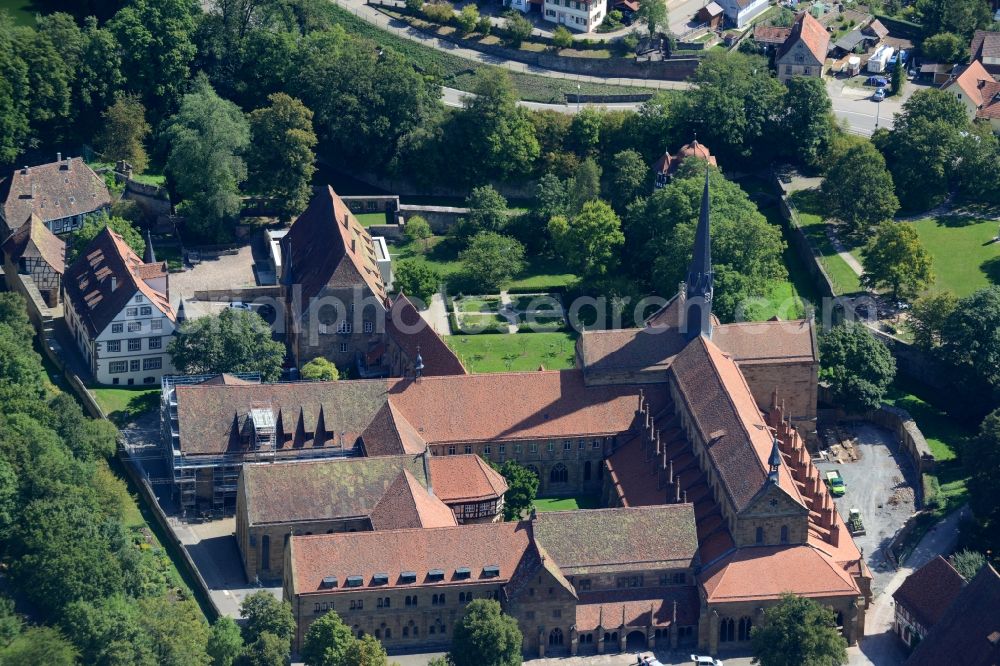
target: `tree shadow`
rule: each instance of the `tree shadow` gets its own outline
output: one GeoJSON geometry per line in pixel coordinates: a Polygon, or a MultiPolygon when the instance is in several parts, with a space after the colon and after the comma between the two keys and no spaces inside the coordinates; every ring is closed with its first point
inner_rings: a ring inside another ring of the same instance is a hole
{"type": "Polygon", "coordinates": [[[936,217],[936,223],[940,226],[951,228],[959,228],[979,224],[982,220],[972,216],[964,215],[946,214],[936,217]]]}
{"type": "Polygon", "coordinates": [[[988,280],[995,285],[1000,285],[1000,256],[997,256],[980,263],[980,268],[986,275],[988,280]]]}

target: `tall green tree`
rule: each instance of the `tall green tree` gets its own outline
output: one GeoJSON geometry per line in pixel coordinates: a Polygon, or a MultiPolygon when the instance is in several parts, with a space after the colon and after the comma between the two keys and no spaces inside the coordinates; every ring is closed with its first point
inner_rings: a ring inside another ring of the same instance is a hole
{"type": "Polygon", "coordinates": [[[934,281],[931,266],[931,257],[922,244],[915,228],[910,223],[886,221],[878,226],[872,239],[862,252],[865,270],[861,277],[862,285],[871,288],[889,288],[894,301],[902,299],[909,301],[934,281]]]}
{"type": "Polygon", "coordinates": [[[28,67],[18,47],[13,21],[9,14],[4,12],[0,14],[0,162],[13,163],[24,148],[29,136],[29,94],[28,67]]]}
{"type": "Polygon", "coordinates": [[[355,640],[348,650],[347,659],[347,663],[351,666],[389,666],[388,656],[386,651],[378,639],[369,634],[365,634],[362,638],[355,640]]]}
{"type": "Polygon", "coordinates": [[[835,128],[831,102],[824,83],[821,79],[812,77],[794,77],[786,82],[787,90],[784,103],[785,113],[781,123],[781,131],[788,145],[792,147],[794,157],[806,164],[815,167],[820,165],[828,152],[835,128]]]}
{"type": "Polygon", "coordinates": [[[977,435],[972,438],[963,454],[966,468],[970,476],[968,487],[970,495],[970,504],[977,522],[983,524],[987,532],[1000,536],[1000,409],[996,409],[987,415],[980,425],[977,435]]]}
{"type": "Polygon", "coordinates": [[[466,613],[455,626],[452,638],[452,645],[449,657],[454,666],[520,666],[522,662],[522,634],[515,619],[503,613],[498,602],[491,599],[475,599],[466,606],[466,613]]]}
{"type": "Polygon", "coordinates": [[[251,140],[247,158],[249,166],[248,173],[248,189],[274,199],[279,218],[285,222],[301,213],[307,206],[312,193],[311,182],[315,169],[314,149],[318,141],[312,125],[313,113],[298,100],[283,93],[276,93],[269,96],[270,106],[255,110],[249,116],[251,140]]]}
{"type": "Polygon", "coordinates": [[[123,160],[129,163],[135,172],[140,174],[145,171],[148,164],[148,156],[143,143],[151,131],[151,127],[146,120],[144,107],[136,95],[125,95],[120,97],[102,113],[103,126],[96,140],[96,146],[106,160],[111,161],[123,160]]]}
{"type": "Polygon", "coordinates": [[[145,252],[145,241],[140,231],[133,226],[129,221],[121,217],[109,216],[105,213],[88,217],[80,228],[68,236],[67,261],[72,262],[81,254],[100,232],[107,227],[121,236],[128,246],[141,258],[145,252]]]}
{"type": "Polygon", "coordinates": [[[508,202],[497,190],[490,185],[485,185],[474,188],[466,199],[465,204],[469,211],[465,224],[462,225],[468,235],[473,235],[481,231],[502,232],[508,221],[508,202]]]}
{"type": "Polygon", "coordinates": [[[886,168],[885,159],[870,142],[864,141],[849,148],[842,154],[834,158],[822,184],[822,191],[830,216],[845,223],[850,234],[865,235],[871,227],[894,216],[899,207],[899,201],[895,195],[892,177],[886,168]]]}
{"type": "Polygon", "coordinates": [[[621,230],[621,222],[614,210],[605,201],[595,200],[584,204],[580,213],[573,217],[571,221],[558,216],[551,219],[548,228],[557,252],[566,262],[568,267],[580,274],[589,277],[607,274],[617,265],[618,251],[624,243],[625,238],[621,230]]]}
{"type": "Polygon", "coordinates": [[[415,242],[420,241],[423,246],[423,251],[427,251],[428,240],[433,234],[430,225],[423,216],[415,215],[406,220],[405,233],[407,240],[411,242],[415,242]]]}
{"type": "Polygon", "coordinates": [[[785,594],[779,603],[765,610],[762,624],[752,628],[751,640],[754,657],[753,663],[763,666],[836,666],[847,662],[846,641],[837,629],[834,612],[811,599],[785,594]]]}
{"type": "Polygon", "coordinates": [[[968,58],[968,41],[953,33],[943,32],[927,37],[921,47],[925,58],[932,62],[951,64],[962,62],[968,58]]]}
{"type": "Polygon", "coordinates": [[[508,489],[504,496],[504,520],[513,521],[519,520],[528,515],[534,508],[534,503],[539,487],[539,479],[537,474],[514,460],[509,460],[500,465],[491,462],[492,467],[502,475],[507,483],[508,489]]]}
{"type": "Polygon", "coordinates": [[[279,377],[285,354],[284,345],[272,339],[270,327],[257,313],[227,307],[220,314],[187,321],[180,328],[168,346],[174,366],[183,373],[260,372],[267,381],[274,381],[279,377]]]}
{"type": "Polygon", "coordinates": [[[944,324],[957,306],[957,298],[950,292],[941,292],[923,296],[914,302],[907,320],[907,325],[913,335],[915,345],[929,352],[941,343],[944,324]]]}
{"type": "Polygon", "coordinates": [[[489,292],[495,292],[522,270],[524,265],[524,248],[516,239],[491,232],[480,232],[470,240],[468,247],[460,253],[459,258],[463,264],[463,270],[467,278],[475,285],[489,292]]]}
{"type": "Polygon", "coordinates": [[[121,9],[107,25],[121,46],[122,71],[128,83],[128,89],[139,94],[146,107],[155,119],[160,119],[172,111],[186,86],[190,73],[190,66],[196,54],[196,47],[192,40],[199,5],[193,0],[130,0],[129,4],[121,9]]]}
{"type": "Polygon", "coordinates": [[[820,378],[830,383],[833,400],[850,412],[861,412],[878,408],[885,393],[895,377],[896,367],[895,360],[888,348],[880,341],[862,324],[849,322],[843,325],[835,327],[820,337],[819,344],[821,366],[820,378]]]}
{"type": "Polygon", "coordinates": [[[196,235],[209,240],[226,240],[229,233],[229,224],[239,212],[241,206],[239,187],[248,174],[242,154],[251,141],[247,119],[236,105],[219,97],[211,87],[206,78],[202,77],[196,81],[192,92],[184,96],[177,114],[172,117],[165,132],[169,145],[166,169],[177,192],[183,200],[178,209],[186,218],[188,229],[196,235]]]}
{"type": "Polygon", "coordinates": [[[647,26],[650,34],[656,34],[658,30],[662,31],[668,28],[667,23],[667,8],[665,0],[640,0],[636,18],[647,26]]]}
{"type": "Polygon", "coordinates": [[[983,3],[972,0],[918,0],[915,4],[925,34],[932,35],[942,32],[952,32],[969,41],[975,29],[986,28],[991,22],[989,6],[983,3]]]}
{"type": "Polygon", "coordinates": [[[72,644],[66,640],[58,630],[43,626],[31,628],[18,636],[8,645],[0,651],[0,663],[13,665],[22,664],[44,664],[48,666],[74,666],[77,662],[79,654],[72,644]]]}
{"type": "Polygon", "coordinates": [[[977,291],[971,295],[959,300],[954,310],[946,319],[941,330],[940,357],[956,370],[952,383],[955,393],[961,397],[964,411],[983,414],[1000,402],[1000,286],[994,285],[977,291]]]}
{"type": "Polygon", "coordinates": [[[232,666],[243,652],[244,644],[239,627],[231,617],[221,616],[212,626],[207,643],[207,652],[211,660],[212,666],[232,666]]]}
{"type": "Polygon", "coordinates": [[[84,21],[82,36],[83,40],[80,58],[73,84],[72,113],[74,134],[84,140],[90,139],[102,126],[102,115],[122,94],[125,84],[119,43],[112,32],[105,27],[99,27],[96,19],[89,15],[84,21]]]}
{"type": "Polygon", "coordinates": [[[350,627],[345,624],[336,612],[329,612],[316,620],[310,625],[303,642],[301,656],[306,666],[346,666],[349,653],[356,640],[350,627]]]}
{"type": "Polygon", "coordinates": [[[1000,139],[994,134],[990,125],[986,123],[973,123],[967,134],[962,137],[959,152],[960,157],[956,171],[955,183],[960,198],[966,201],[977,203],[996,204],[1000,203],[1000,188],[996,187],[996,183],[1000,182],[1000,139]]]}
{"type": "Polygon", "coordinates": [[[257,640],[262,633],[269,633],[285,641],[289,651],[295,630],[295,623],[290,603],[278,600],[272,593],[261,590],[245,597],[240,607],[240,613],[244,620],[244,624],[242,629],[245,642],[249,644],[257,640]]]}
{"type": "Polygon", "coordinates": [[[245,647],[243,661],[249,666],[285,666],[289,661],[289,650],[287,642],[283,639],[269,632],[265,631],[258,635],[257,639],[245,647]]]}
{"type": "Polygon", "coordinates": [[[150,637],[156,663],[162,666],[208,666],[210,660],[206,651],[209,629],[198,604],[192,599],[172,600],[166,595],[156,597],[150,597],[139,600],[139,620],[150,637]]]}
{"type": "Polygon", "coordinates": [[[640,153],[632,149],[626,149],[615,154],[612,161],[611,191],[610,196],[612,206],[619,214],[623,214],[627,205],[636,199],[646,195],[650,188],[650,178],[651,170],[640,153]]]}
{"type": "Polygon", "coordinates": [[[442,278],[439,272],[425,262],[420,262],[410,259],[398,261],[393,272],[393,287],[397,292],[419,300],[426,304],[430,303],[433,294],[437,292],[442,278]]]}
{"type": "Polygon", "coordinates": [[[574,175],[567,183],[568,209],[574,215],[579,214],[587,203],[598,200],[601,194],[601,185],[602,169],[593,158],[587,157],[579,166],[574,175]]]}
{"type": "Polygon", "coordinates": [[[303,365],[300,370],[302,379],[308,380],[335,381],[340,378],[340,374],[335,364],[323,357],[316,357],[303,365]]]}

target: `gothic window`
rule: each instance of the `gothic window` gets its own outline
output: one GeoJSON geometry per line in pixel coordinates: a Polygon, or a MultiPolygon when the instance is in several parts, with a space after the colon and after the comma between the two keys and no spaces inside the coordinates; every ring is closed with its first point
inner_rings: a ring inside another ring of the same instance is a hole
{"type": "Polygon", "coordinates": [[[720,621],[719,628],[719,642],[732,642],[735,637],[735,621],[731,618],[724,618],[720,621]]]}
{"type": "Polygon", "coordinates": [[[756,535],[755,539],[757,544],[764,544],[764,527],[756,527],[756,535]]]}
{"type": "Polygon", "coordinates": [[[566,483],[568,480],[568,470],[562,463],[558,463],[550,470],[550,483],[566,483]]]}
{"type": "Polygon", "coordinates": [[[550,632],[548,641],[550,646],[559,646],[563,645],[564,639],[562,630],[559,628],[555,628],[550,632]]]}
{"type": "Polygon", "coordinates": [[[752,627],[752,621],[750,617],[746,616],[741,618],[738,625],[738,635],[737,640],[741,641],[745,641],[749,640],[752,627]]]}
{"type": "Polygon", "coordinates": [[[788,543],[789,539],[789,533],[787,525],[782,525],[780,532],[780,539],[781,543],[788,543]]]}

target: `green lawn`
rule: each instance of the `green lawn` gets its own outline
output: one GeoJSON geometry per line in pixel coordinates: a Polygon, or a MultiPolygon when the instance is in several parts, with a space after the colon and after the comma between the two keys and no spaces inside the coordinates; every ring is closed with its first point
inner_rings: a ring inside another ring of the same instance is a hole
{"type": "Polygon", "coordinates": [[[550,498],[536,498],[534,505],[538,512],[562,511],[600,508],[599,496],[595,495],[579,495],[581,496],[550,498]]]}
{"type": "Polygon", "coordinates": [[[362,225],[366,227],[373,225],[381,225],[386,224],[386,214],[383,212],[376,212],[372,213],[358,213],[354,215],[362,225]]]}
{"type": "Polygon", "coordinates": [[[160,387],[150,388],[146,386],[140,387],[93,387],[89,389],[102,409],[111,421],[120,426],[141,413],[158,407],[160,395],[160,387]]]}
{"type": "Polygon", "coordinates": [[[459,312],[466,313],[495,313],[499,310],[500,304],[500,297],[466,297],[456,302],[459,312]]]}
{"type": "Polygon", "coordinates": [[[538,333],[460,335],[444,336],[444,340],[459,357],[470,372],[477,373],[516,371],[533,371],[542,366],[549,370],[572,368],[575,363],[574,334],[563,332],[540,332],[538,333]]]}
{"type": "Polygon", "coordinates": [[[912,223],[916,229],[923,245],[931,255],[936,279],[931,291],[951,291],[961,298],[981,288],[994,284],[1000,284],[1000,244],[989,242],[997,235],[998,225],[997,221],[985,221],[972,218],[943,217],[923,219],[912,223]]]}
{"type": "Polygon", "coordinates": [[[42,9],[36,6],[32,0],[0,0],[0,10],[5,10],[12,16],[15,25],[28,26],[33,26],[35,22],[35,17],[36,13],[42,13],[42,9]]]}
{"type": "Polygon", "coordinates": [[[800,225],[812,244],[820,254],[820,260],[832,282],[837,295],[854,293],[862,291],[858,276],[837,253],[826,231],[831,223],[826,222],[822,216],[823,206],[819,192],[814,190],[802,190],[791,195],[791,199],[797,211],[800,225]]]}

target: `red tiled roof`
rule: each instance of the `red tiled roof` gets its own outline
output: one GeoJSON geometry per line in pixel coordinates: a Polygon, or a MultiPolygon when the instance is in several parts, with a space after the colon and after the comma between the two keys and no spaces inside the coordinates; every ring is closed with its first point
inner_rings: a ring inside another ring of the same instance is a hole
{"type": "Polygon", "coordinates": [[[415,454],[422,453],[426,448],[426,442],[390,402],[385,402],[379,409],[361,435],[362,442],[367,456],[397,455],[406,453],[415,454]]]}
{"type": "Polygon", "coordinates": [[[677,626],[690,626],[698,623],[699,605],[697,589],[693,586],[660,587],[592,592],[581,592],[576,610],[576,626],[578,631],[589,631],[600,627],[618,627],[623,624],[627,627],[668,626],[672,624],[676,602],[677,626]]]}
{"type": "Polygon", "coordinates": [[[415,363],[416,355],[420,354],[424,365],[423,376],[462,375],[466,374],[466,370],[459,359],[451,349],[431,327],[426,323],[410,300],[402,292],[394,300],[386,318],[386,329],[388,334],[405,353],[411,364],[415,363]]]}
{"type": "Polygon", "coordinates": [[[309,307],[311,299],[319,294],[327,286],[349,288],[364,284],[381,303],[386,297],[385,288],[377,264],[374,247],[370,235],[330,186],[314,197],[305,211],[297,218],[281,241],[284,270],[283,282],[301,285],[303,312],[309,307]]]}
{"type": "Polygon", "coordinates": [[[816,549],[804,545],[783,547],[748,547],[737,550],[701,574],[700,579],[709,603],[743,602],[778,598],[787,591],[803,597],[858,596],[860,591],[850,575],[836,563],[816,549]]]}
{"type": "Polygon", "coordinates": [[[151,304],[162,312],[171,320],[175,320],[175,314],[169,303],[168,294],[159,291],[148,285],[138,273],[144,265],[142,261],[120,236],[106,226],[91,242],[72,265],[67,269],[63,283],[66,297],[91,335],[95,337],[101,333],[132,299],[136,292],[142,293],[151,304]],[[113,277],[117,283],[112,290],[113,277]]]}
{"type": "Polygon", "coordinates": [[[20,258],[40,258],[56,272],[62,275],[65,270],[65,251],[66,243],[50,231],[45,225],[41,218],[32,213],[29,219],[12,233],[4,242],[2,248],[4,253],[16,264],[20,258]]]}
{"type": "Polygon", "coordinates": [[[970,44],[971,60],[982,60],[987,57],[992,58],[1000,58],[1000,32],[981,30],[976,30],[970,44]]]}
{"type": "Polygon", "coordinates": [[[245,380],[228,373],[221,373],[198,383],[202,386],[223,385],[250,385],[259,384],[260,382],[245,380]]]}
{"type": "Polygon", "coordinates": [[[791,33],[792,28],[759,24],[754,26],[753,40],[762,44],[778,45],[783,44],[788,38],[791,33]]]}
{"type": "Polygon", "coordinates": [[[458,504],[495,499],[503,495],[508,489],[505,479],[477,455],[457,455],[453,456],[433,456],[429,458],[430,482],[434,494],[447,504],[458,504]]]}
{"type": "Polygon", "coordinates": [[[778,53],[777,59],[782,58],[800,39],[820,64],[824,63],[826,59],[829,45],[830,35],[819,21],[814,18],[808,11],[802,11],[799,15],[792,29],[790,36],[778,53]]]}
{"type": "Polygon", "coordinates": [[[387,530],[411,528],[427,528],[456,526],[457,522],[453,511],[438,498],[430,494],[408,470],[404,469],[386,491],[369,516],[374,530],[387,530]]]}
{"type": "Polygon", "coordinates": [[[580,370],[562,370],[451,376],[388,380],[390,400],[429,444],[517,439],[542,439],[550,437],[592,436],[618,434],[631,428],[638,403],[638,389],[633,386],[585,386],[580,370]]]}
{"type": "Polygon", "coordinates": [[[948,561],[941,556],[937,556],[918,570],[911,574],[893,594],[893,599],[913,615],[916,620],[928,630],[940,621],[945,612],[967,583],[948,561]]]}
{"type": "Polygon", "coordinates": [[[388,584],[379,586],[391,588],[426,586],[444,587],[473,582],[503,584],[509,581],[531,545],[530,523],[521,521],[434,528],[363,532],[291,537],[292,584],[294,592],[299,594],[352,592],[343,586],[347,576],[362,576],[364,588],[372,587],[372,577],[377,573],[388,573],[388,584]],[[337,577],[337,588],[330,590],[320,590],[323,577],[337,577]],[[416,582],[411,584],[400,582],[400,572],[411,571],[417,573],[416,582]],[[444,571],[444,580],[428,581],[428,572],[436,569],[444,571]],[[484,576],[484,567],[499,566],[499,577],[484,576]],[[455,577],[458,568],[469,568],[470,576],[466,579],[455,577]]]}
{"type": "Polygon", "coordinates": [[[27,173],[22,169],[17,169],[0,184],[0,196],[4,196],[3,207],[4,218],[9,226],[27,220],[31,214],[36,214],[45,222],[90,213],[111,204],[110,194],[105,183],[80,157],[27,168],[27,173]]]}
{"type": "Polygon", "coordinates": [[[609,371],[634,369],[665,370],[686,344],[686,340],[676,328],[664,326],[649,326],[644,328],[597,331],[584,331],[578,341],[584,367],[588,370],[609,371]]]}
{"type": "Polygon", "coordinates": [[[957,85],[979,111],[985,106],[993,105],[996,97],[1000,94],[1000,82],[996,82],[980,61],[974,60],[957,76],[944,85],[942,89],[946,90],[957,85]]]}
{"type": "Polygon", "coordinates": [[[772,364],[778,362],[798,363],[803,362],[818,362],[818,347],[815,340],[813,323],[808,320],[783,321],[772,320],[761,322],[744,322],[721,325],[713,328],[712,341],[723,351],[731,356],[739,365],[759,363],[772,364]]]}

